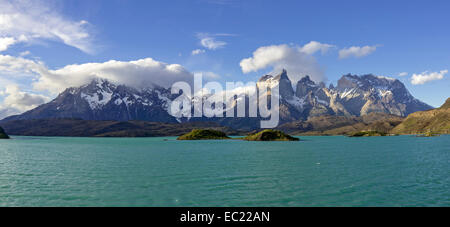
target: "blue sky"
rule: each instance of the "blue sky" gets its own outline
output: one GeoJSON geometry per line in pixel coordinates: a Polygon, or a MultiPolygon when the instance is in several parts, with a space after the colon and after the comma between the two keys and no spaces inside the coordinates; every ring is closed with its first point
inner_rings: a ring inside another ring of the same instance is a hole
{"type": "MultiPolygon", "coordinates": [[[[344,74],[371,74],[394,77],[401,80],[415,97],[434,106],[439,106],[449,97],[450,83],[448,72],[450,65],[450,1],[327,1],[211,0],[145,1],[105,0],[101,1],[83,0],[48,1],[0,0],[0,50],[4,63],[0,58],[0,103],[0,108],[14,108],[22,110],[33,107],[33,102],[14,107],[13,97],[13,91],[23,96],[28,94],[38,103],[56,96],[59,88],[76,85],[82,73],[68,73],[67,65],[77,65],[76,69],[86,72],[86,63],[102,63],[112,60],[127,62],[150,58],[156,62],[179,65],[188,72],[208,72],[221,82],[257,80],[263,74],[278,70],[286,63],[289,75],[307,73],[315,79],[335,83],[344,74]],[[280,57],[266,59],[264,53],[279,53],[280,57]],[[30,70],[19,70],[13,67],[18,64],[26,65],[30,70]],[[40,12],[51,12],[47,18],[43,18],[40,12]],[[261,56],[253,54],[259,49],[261,56]],[[16,19],[11,15],[19,15],[20,20],[16,19]],[[242,60],[250,58],[243,66],[242,60]]],[[[295,80],[305,75],[291,75],[295,80]]],[[[163,73],[160,77],[163,81],[167,75],[163,73]]]]}

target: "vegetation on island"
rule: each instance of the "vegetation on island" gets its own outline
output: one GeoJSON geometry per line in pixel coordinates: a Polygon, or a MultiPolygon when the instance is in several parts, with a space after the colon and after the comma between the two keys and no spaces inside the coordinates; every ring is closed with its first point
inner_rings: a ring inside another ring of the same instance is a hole
{"type": "Polygon", "coordinates": [[[282,131],[277,130],[267,129],[260,132],[253,134],[247,136],[243,138],[243,140],[252,141],[299,141],[299,139],[291,136],[282,132],[282,131]]]}
{"type": "Polygon", "coordinates": [[[417,137],[435,137],[440,136],[440,134],[432,133],[431,131],[423,134],[417,135],[417,137]]]}
{"type": "Polygon", "coordinates": [[[209,129],[193,129],[192,131],[188,133],[177,138],[177,140],[214,140],[231,139],[225,133],[220,131],[209,129]]]}
{"type": "Polygon", "coordinates": [[[381,136],[387,136],[388,134],[383,132],[373,131],[360,131],[362,132],[358,132],[347,135],[350,137],[364,137],[381,136]]]}
{"type": "Polygon", "coordinates": [[[0,127],[0,139],[9,139],[10,138],[5,132],[3,129],[3,128],[0,127]]]}
{"type": "MultiPolygon", "coordinates": [[[[240,140],[253,141],[299,141],[299,139],[291,136],[282,132],[278,130],[267,129],[257,133],[251,134],[245,137],[241,138],[236,138],[240,140]]],[[[177,140],[215,140],[232,139],[223,132],[215,130],[205,129],[195,129],[190,132],[177,138],[177,140]]]]}

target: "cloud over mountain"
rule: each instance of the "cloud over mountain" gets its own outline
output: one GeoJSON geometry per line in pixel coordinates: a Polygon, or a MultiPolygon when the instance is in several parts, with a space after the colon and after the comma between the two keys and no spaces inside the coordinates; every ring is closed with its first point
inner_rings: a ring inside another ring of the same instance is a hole
{"type": "Polygon", "coordinates": [[[34,80],[33,86],[36,90],[45,91],[55,94],[60,92],[66,88],[85,84],[95,78],[99,78],[106,79],[113,82],[139,88],[143,86],[156,85],[164,87],[170,87],[174,82],[181,81],[191,82],[192,78],[192,74],[180,65],[176,64],[169,64],[157,61],[151,58],[147,58],[134,61],[119,61],[113,60],[101,63],[90,63],[69,65],[55,70],[50,70],[41,62],[23,58],[4,55],[0,55],[0,72],[8,74],[15,77],[26,76],[33,78],[34,80]]]}
{"type": "Polygon", "coordinates": [[[244,73],[256,72],[271,66],[274,72],[282,71],[283,68],[290,72],[289,78],[295,83],[307,74],[315,81],[323,81],[325,78],[323,71],[314,57],[307,53],[313,53],[324,48],[316,44],[308,45],[308,44],[304,47],[297,47],[284,44],[279,45],[265,46],[259,48],[253,52],[253,56],[245,59],[241,60],[240,64],[241,68],[244,73]]]}

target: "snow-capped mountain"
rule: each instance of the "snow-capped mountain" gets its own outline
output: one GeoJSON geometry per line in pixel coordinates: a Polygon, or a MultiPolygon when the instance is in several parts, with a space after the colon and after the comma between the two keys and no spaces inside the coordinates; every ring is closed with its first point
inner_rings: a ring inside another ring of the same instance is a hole
{"type": "MultiPolygon", "coordinates": [[[[335,88],[332,84],[327,88],[324,83],[316,83],[306,76],[299,80],[297,84],[293,84],[284,69],[278,76],[266,75],[262,77],[257,83],[269,83],[270,87],[279,86],[280,112],[280,124],[300,120],[305,120],[310,117],[325,115],[360,116],[375,112],[386,113],[401,116],[406,116],[413,112],[432,109],[432,107],[414,98],[399,80],[371,75],[358,76],[349,74],[342,77],[335,88]]],[[[2,121],[51,118],[79,118],[87,120],[112,120],[123,121],[136,120],[160,122],[215,121],[225,126],[229,126],[237,129],[242,128],[250,129],[259,127],[259,118],[251,118],[247,117],[241,118],[190,118],[176,119],[168,113],[169,104],[179,95],[171,95],[170,90],[155,86],[145,89],[137,89],[121,85],[116,85],[105,80],[98,79],[82,87],[67,89],[51,102],[40,106],[23,114],[7,118],[2,121]]],[[[193,99],[192,102],[205,102],[206,97],[193,99]]],[[[246,103],[246,113],[248,114],[249,99],[245,97],[246,103]]]]}
{"type": "MultiPolygon", "coordinates": [[[[349,74],[342,76],[335,88],[332,84],[328,89],[323,83],[317,84],[307,76],[301,79],[296,85],[295,95],[291,97],[291,91],[289,86],[284,86],[283,90],[290,90],[280,93],[283,103],[291,107],[302,114],[295,117],[298,119],[306,119],[311,116],[328,115],[334,115],[357,116],[366,115],[372,112],[378,112],[402,116],[406,116],[413,112],[431,109],[434,108],[414,98],[400,81],[396,79],[371,75],[358,76],[349,74]]],[[[280,91],[282,86],[280,82],[280,91]]]]}
{"type": "Polygon", "coordinates": [[[338,82],[336,89],[331,89],[331,95],[334,99],[335,102],[338,102],[344,106],[347,114],[354,115],[365,115],[371,112],[382,112],[400,116],[406,116],[417,111],[432,109],[432,107],[414,98],[400,81],[392,78],[370,75],[359,76],[347,74],[343,76],[338,82]]]}
{"type": "Polygon", "coordinates": [[[171,101],[174,97],[172,97],[169,90],[159,87],[154,87],[146,89],[137,89],[121,85],[116,85],[105,80],[97,79],[88,84],[77,88],[68,88],[51,102],[40,106],[21,115],[6,118],[5,121],[13,120],[32,119],[55,118],[78,118],[86,120],[111,120],[124,121],[135,120],[165,122],[178,122],[175,118],[168,114],[168,108],[171,101]]]}

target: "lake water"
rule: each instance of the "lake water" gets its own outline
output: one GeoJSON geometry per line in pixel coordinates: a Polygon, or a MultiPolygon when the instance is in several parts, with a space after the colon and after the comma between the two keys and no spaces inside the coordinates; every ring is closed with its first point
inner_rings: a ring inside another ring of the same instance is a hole
{"type": "Polygon", "coordinates": [[[0,140],[0,206],[450,206],[450,136],[423,138],[409,136],[358,138],[334,137],[301,137],[301,142],[194,141],[176,141],[174,137],[166,138],[71,138],[15,137],[11,140],[0,140]]]}

